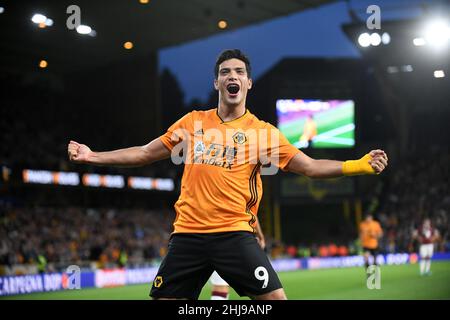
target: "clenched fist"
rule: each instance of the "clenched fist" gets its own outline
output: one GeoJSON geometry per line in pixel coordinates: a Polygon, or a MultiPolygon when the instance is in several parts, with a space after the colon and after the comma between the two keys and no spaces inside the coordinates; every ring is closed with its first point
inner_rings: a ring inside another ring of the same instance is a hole
{"type": "Polygon", "coordinates": [[[83,144],[80,144],[76,142],[71,140],[69,144],[68,145],[68,154],[70,161],[77,163],[87,163],[89,160],[89,158],[92,153],[91,149],[87,146],[83,144]]]}
{"type": "Polygon", "coordinates": [[[376,149],[378,150],[373,150],[368,154],[372,157],[371,158],[368,162],[371,166],[372,168],[375,172],[377,174],[381,173],[387,166],[388,164],[388,158],[386,153],[382,150],[376,149]]]}

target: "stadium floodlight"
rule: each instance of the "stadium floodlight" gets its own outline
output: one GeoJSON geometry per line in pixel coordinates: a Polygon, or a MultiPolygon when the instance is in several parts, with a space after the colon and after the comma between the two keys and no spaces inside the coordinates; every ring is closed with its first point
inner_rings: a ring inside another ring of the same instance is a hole
{"type": "Polygon", "coordinates": [[[44,23],[46,22],[47,18],[45,15],[39,14],[34,14],[31,19],[33,23],[37,24],[44,23]]]}
{"type": "Polygon", "coordinates": [[[371,36],[367,33],[362,33],[358,38],[358,42],[361,47],[366,47],[370,46],[371,42],[371,36]]]}
{"type": "Polygon", "coordinates": [[[403,65],[401,68],[402,71],[405,72],[412,72],[413,70],[413,69],[412,65],[403,65]]]}
{"type": "Polygon", "coordinates": [[[220,20],[218,23],[218,27],[221,29],[223,29],[227,28],[228,23],[224,20],[220,20]]]}
{"type": "Polygon", "coordinates": [[[129,41],[128,41],[124,43],[123,47],[128,50],[132,49],[134,45],[133,42],[129,41]]]}
{"type": "Polygon", "coordinates": [[[437,20],[432,22],[426,27],[425,32],[425,38],[428,43],[433,46],[437,48],[442,47],[447,44],[450,39],[450,28],[447,22],[442,20],[437,20]]]}
{"type": "Polygon", "coordinates": [[[434,73],[434,77],[437,78],[443,78],[445,77],[445,73],[444,70],[435,70],[434,73]]]}
{"type": "Polygon", "coordinates": [[[388,66],[387,68],[387,72],[391,74],[393,73],[397,73],[399,72],[399,68],[396,66],[388,66]]]}
{"type": "Polygon", "coordinates": [[[0,7],[0,14],[1,14],[5,11],[4,8],[5,7],[0,7]]]}
{"type": "Polygon", "coordinates": [[[80,34],[90,34],[92,32],[92,28],[90,26],[84,25],[79,25],[76,29],[76,31],[80,34]]]}
{"type": "Polygon", "coordinates": [[[85,25],[79,25],[76,29],[76,30],[79,34],[88,35],[92,37],[95,37],[97,35],[96,31],[89,26],[85,25]]]}
{"type": "Polygon", "coordinates": [[[39,67],[43,69],[44,69],[48,66],[48,62],[45,60],[41,60],[39,63],[39,67]]]}
{"type": "Polygon", "coordinates": [[[37,24],[40,27],[38,28],[43,28],[52,26],[53,24],[53,20],[49,18],[48,19],[45,15],[37,13],[38,14],[34,14],[31,19],[33,23],[37,24]]]}
{"type": "Polygon", "coordinates": [[[390,43],[391,38],[389,34],[390,33],[384,32],[381,37],[381,40],[384,45],[386,45],[390,43]]]}
{"type": "Polygon", "coordinates": [[[378,46],[381,42],[382,41],[381,36],[377,33],[372,33],[370,36],[370,44],[374,46],[378,46]]]}
{"type": "Polygon", "coordinates": [[[416,46],[424,46],[426,43],[425,39],[421,37],[418,37],[413,39],[413,44],[416,46]]]}

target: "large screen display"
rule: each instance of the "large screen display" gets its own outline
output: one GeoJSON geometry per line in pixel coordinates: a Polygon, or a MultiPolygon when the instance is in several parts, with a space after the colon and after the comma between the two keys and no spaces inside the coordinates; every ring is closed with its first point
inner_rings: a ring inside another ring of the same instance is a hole
{"type": "Polygon", "coordinates": [[[355,144],[355,132],[354,113],[355,105],[353,100],[322,100],[300,99],[279,99],[276,103],[276,107],[278,119],[278,128],[292,144],[299,148],[352,148],[355,144]]]}

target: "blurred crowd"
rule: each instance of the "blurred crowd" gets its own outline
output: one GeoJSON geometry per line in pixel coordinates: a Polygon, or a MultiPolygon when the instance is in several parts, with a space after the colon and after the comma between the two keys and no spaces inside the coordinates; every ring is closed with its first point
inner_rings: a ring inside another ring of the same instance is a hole
{"type": "Polygon", "coordinates": [[[63,269],[69,265],[75,264],[89,268],[103,268],[113,266],[138,265],[151,261],[157,263],[165,254],[174,216],[173,211],[168,209],[156,211],[140,210],[86,209],[71,207],[61,209],[40,207],[23,209],[14,208],[0,212],[0,265],[6,266],[21,265],[33,265],[38,266],[39,271],[55,271],[63,269]]]}
{"type": "MultiPolygon", "coordinates": [[[[401,163],[401,167],[389,170],[393,172],[384,179],[383,186],[376,191],[373,198],[368,204],[369,210],[381,225],[384,234],[379,243],[379,249],[381,253],[411,252],[418,252],[418,243],[412,237],[413,231],[419,227],[425,218],[430,218],[433,227],[439,231],[440,237],[435,245],[435,252],[450,252],[450,152],[447,147],[435,147],[428,150],[414,151],[401,163]]],[[[354,232],[353,237],[337,243],[305,244],[285,244],[273,240],[271,252],[273,257],[308,257],[312,256],[325,257],[361,254],[362,249],[357,232],[354,232]]]]}
{"type": "Polygon", "coordinates": [[[442,148],[433,148],[428,152],[412,153],[400,168],[394,171],[380,198],[380,209],[378,213],[378,219],[385,231],[385,235],[381,243],[383,248],[389,252],[414,250],[414,243],[411,237],[413,230],[419,226],[426,217],[430,218],[433,226],[440,232],[441,237],[437,249],[441,251],[450,251],[449,244],[450,221],[449,217],[450,213],[450,151],[442,148]]]}
{"type": "Polygon", "coordinates": [[[70,109],[70,100],[63,106],[57,104],[55,95],[38,87],[24,84],[20,86],[12,85],[16,80],[9,78],[4,89],[5,93],[2,97],[2,105],[0,109],[0,166],[2,165],[20,173],[23,168],[59,171],[92,172],[103,174],[131,174],[176,179],[180,174],[182,168],[173,165],[170,161],[161,161],[148,166],[133,169],[125,168],[83,166],[74,164],[69,161],[67,155],[67,145],[71,139],[87,144],[92,150],[101,151],[130,147],[135,145],[148,143],[155,136],[149,136],[146,141],[137,141],[130,138],[125,134],[121,134],[114,130],[103,130],[96,128],[94,132],[83,124],[83,117],[90,116],[79,112],[67,113],[65,122],[60,120],[61,114],[65,114],[60,108],[70,109]]]}

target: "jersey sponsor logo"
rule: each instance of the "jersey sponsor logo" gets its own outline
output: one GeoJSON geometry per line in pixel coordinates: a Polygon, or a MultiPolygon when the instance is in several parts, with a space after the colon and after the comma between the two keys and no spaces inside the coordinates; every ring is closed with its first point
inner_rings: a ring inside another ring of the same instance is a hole
{"type": "Polygon", "coordinates": [[[246,130],[242,129],[228,128],[224,130],[220,130],[217,128],[204,128],[204,123],[201,121],[194,121],[194,126],[193,131],[183,128],[177,128],[171,133],[170,142],[173,146],[171,154],[171,159],[174,164],[208,164],[231,169],[232,165],[253,164],[263,163],[265,166],[260,169],[260,175],[274,175],[278,170],[278,165],[280,162],[281,151],[279,130],[267,128],[250,128],[246,130]],[[202,144],[197,141],[204,141],[202,144]],[[226,159],[220,159],[226,157],[226,159]]]}
{"type": "Polygon", "coordinates": [[[205,143],[204,145],[203,141],[198,141],[195,143],[194,152],[196,154],[203,154],[205,150],[205,143]]]}
{"type": "Polygon", "coordinates": [[[193,162],[197,164],[207,164],[225,168],[230,170],[237,154],[237,148],[229,146],[224,146],[220,144],[216,143],[210,143],[207,148],[202,140],[195,143],[194,150],[195,155],[193,162]]]}

